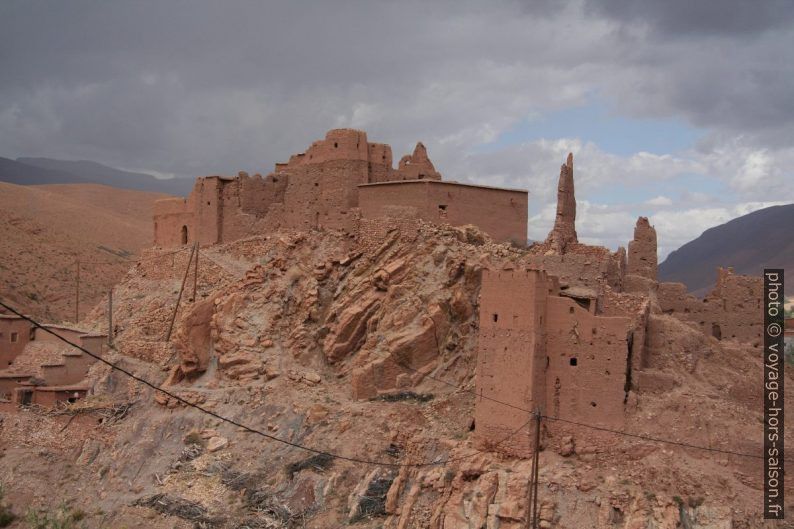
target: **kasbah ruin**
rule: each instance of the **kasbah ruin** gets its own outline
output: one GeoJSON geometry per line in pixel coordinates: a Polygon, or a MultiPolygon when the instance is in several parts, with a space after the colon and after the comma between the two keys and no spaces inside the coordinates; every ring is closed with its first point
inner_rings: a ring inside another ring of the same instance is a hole
{"type": "Polygon", "coordinates": [[[38,449],[71,454],[72,483],[99,494],[116,527],[253,527],[524,528],[536,508],[538,527],[701,528],[778,527],[760,522],[761,488],[760,461],[740,454],[760,454],[761,279],[716,269],[714,289],[700,300],[682,284],[657,282],[657,233],[646,217],[637,219],[633,239],[615,252],[577,240],[574,159],[570,153],[559,171],[556,221],[546,240],[527,245],[528,192],[443,180],[420,143],[394,167],[391,146],[369,142],[365,131],[337,128],[266,175],[202,176],[188,197],[157,201],[153,217],[154,245],[114,289],[112,325],[104,302],[76,324],[34,326],[15,315],[0,316],[0,388],[3,410],[39,409],[12,419],[38,449]],[[55,334],[163,386],[170,396],[130,380],[78,349],[62,345],[55,334]],[[192,409],[193,404],[317,452],[310,453],[260,437],[192,409]],[[530,502],[534,457],[539,458],[538,492],[530,502]],[[65,409],[84,410],[67,418],[65,409]]]}

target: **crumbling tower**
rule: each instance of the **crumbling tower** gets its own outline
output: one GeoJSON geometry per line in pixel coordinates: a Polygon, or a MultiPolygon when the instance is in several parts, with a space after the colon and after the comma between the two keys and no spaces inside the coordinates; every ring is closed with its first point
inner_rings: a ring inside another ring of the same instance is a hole
{"type": "Polygon", "coordinates": [[[576,208],[573,174],[573,154],[569,153],[565,164],[561,166],[558,188],[558,198],[555,224],[546,241],[556,253],[564,254],[569,244],[578,242],[575,226],[576,208]]]}
{"type": "Polygon", "coordinates": [[[403,180],[428,179],[437,180],[441,180],[441,175],[435,169],[427,154],[425,146],[420,142],[418,142],[412,155],[404,155],[399,162],[398,171],[401,175],[403,180]]]}
{"type": "Polygon", "coordinates": [[[627,274],[641,276],[655,281],[657,278],[657,235],[654,227],[650,225],[647,217],[639,217],[635,226],[633,240],[628,243],[628,251],[627,274]]]}

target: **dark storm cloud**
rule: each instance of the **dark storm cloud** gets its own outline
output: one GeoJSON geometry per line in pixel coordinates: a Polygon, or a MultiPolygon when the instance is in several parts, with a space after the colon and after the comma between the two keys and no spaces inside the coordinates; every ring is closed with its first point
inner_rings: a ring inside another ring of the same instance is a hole
{"type": "Polygon", "coordinates": [[[754,34],[776,28],[787,28],[794,20],[794,3],[789,0],[721,0],[717,2],[710,0],[587,0],[586,4],[590,13],[601,15],[620,22],[645,24],[662,34],[677,36],[686,35],[698,36],[709,35],[724,35],[734,37],[744,34],[754,34]]]}
{"type": "MultiPolygon", "coordinates": [[[[440,168],[452,174],[471,174],[470,148],[489,140],[521,120],[598,97],[610,101],[619,114],[659,117],[679,116],[718,135],[741,136],[754,145],[777,147],[793,134],[792,37],[789,3],[723,1],[710,11],[700,2],[518,2],[323,2],[313,5],[296,2],[219,2],[178,0],[137,2],[25,1],[0,3],[0,155],[36,155],[94,159],[119,166],[190,175],[246,170],[265,171],[334,126],[364,127],[373,140],[393,143],[396,157],[412,148],[414,141],[424,140],[440,168]]],[[[522,175],[521,166],[498,173],[522,175]]]]}

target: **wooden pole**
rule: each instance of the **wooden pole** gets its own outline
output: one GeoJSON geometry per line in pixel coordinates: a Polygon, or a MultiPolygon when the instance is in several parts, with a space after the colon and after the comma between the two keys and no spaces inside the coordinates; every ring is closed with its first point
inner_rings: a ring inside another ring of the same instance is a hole
{"type": "Polygon", "coordinates": [[[536,412],[536,427],[533,460],[533,497],[532,514],[533,524],[532,529],[539,529],[538,508],[537,510],[538,496],[539,468],[539,453],[540,445],[541,423],[541,415],[539,409],[536,412]]]}
{"type": "Polygon", "coordinates": [[[187,277],[193,258],[194,253],[197,247],[194,245],[191,250],[189,258],[183,277],[179,292],[178,297],[170,322],[167,334],[165,340],[167,342],[169,342],[172,331],[175,319],[177,314],[184,288],[187,277]]]}
{"type": "Polygon", "coordinates": [[[75,323],[79,323],[79,300],[80,278],[80,263],[78,258],[75,262],[76,270],[76,288],[75,297],[76,295],[75,304],[75,323]]]}
{"type": "MultiPolygon", "coordinates": [[[[528,487],[528,491],[526,511],[525,521],[526,519],[525,529],[532,529],[532,509],[534,489],[534,455],[537,449],[535,444],[533,444],[532,460],[533,464],[531,469],[528,487]]],[[[528,444],[533,436],[534,435],[531,426],[528,430],[528,444]]],[[[530,412],[530,421],[534,421],[534,413],[530,412]]],[[[532,422],[527,423],[532,425],[532,422]]]]}
{"type": "Polygon", "coordinates": [[[113,345],[114,333],[112,311],[113,313],[112,290],[112,286],[108,294],[108,345],[111,346],[113,345]]]}
{"type": "Polygon", "coordinates": [[[195,242],[195,252],[194,275],[194,279],[192,300],[191,301],[195,302],[197,298],[197,287],[198,275],[199,253],[200,250],[198,242],[195,242]]]}

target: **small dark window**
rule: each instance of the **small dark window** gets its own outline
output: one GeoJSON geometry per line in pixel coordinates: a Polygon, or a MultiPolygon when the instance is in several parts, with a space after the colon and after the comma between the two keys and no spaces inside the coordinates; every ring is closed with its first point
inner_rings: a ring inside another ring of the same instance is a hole
{"type": "Polygon", "coordinates": [[[70,397],[67,399],[69,403],[74,403],[78,400],[77,397],[70,397]]]}
{"type": "Polygon", "coordinates": [[[574,313],[574,307],[572,306],[570,307],[569,308],[569,313],[572,314],[574,313]]]}
{"type": "Polygon", "coordinates": [[[498,321],[498,314],[495,313],[491,316],[493,317],[493,321],[496,322],[498,321]]]}
{"type": "Polygon", "coordinates": [[[338,148],[338,144],[336,141],[334,144],[334,148],[338,148]]]}
{"type": "Polygon", "coordinates": [[[440,205],[438,206],[439,210],[446,211],[447,207],[447,205],[440,205]]]}
{"type": "Polygon", "coordinates": [[[576,357],[571,357],[569,361],[570,365],[573,366],[577,366],[577,364],[578,362],[576,357]]]}
{"type": "Polygon", "coordinates": [[[184,245],[188,243],[188,229],[186,225],[183,225],[182,229],[181,230],[181,244],[184,245]]]}
{"type": "Polygon", "coordinates": [[[597,406],[595,402],[593,401],[592,400],[590,404],[592,407],[596,407],[597,406]]]}
{"type": "Polygon", "coordinates": [[[274,183],[277,183],[278,181],[278,179],[274,177],[273,180],[274,183]]]}
{"type": "Polygon", "coordinates": [[[319,186],[319,185],[316,181],[314,184],[315,187],[319,186]]]}
{"type": "Polygon", "coordinates": [[[209,201],[207,201],[207,205],[210,205],[212,203],[209,201]]]}
{"type": "Polygon", "coordinates": [[[418,177],[418,179],[424,179],[425,174],[424,176],[424,174],[419,174],[418,177]]]}
{"type": "Polygon", "coordinates": [[[13,343],[18,342],[18,333],[16,332],[11,332],[10,335],[10,341],[13,343]]]}

